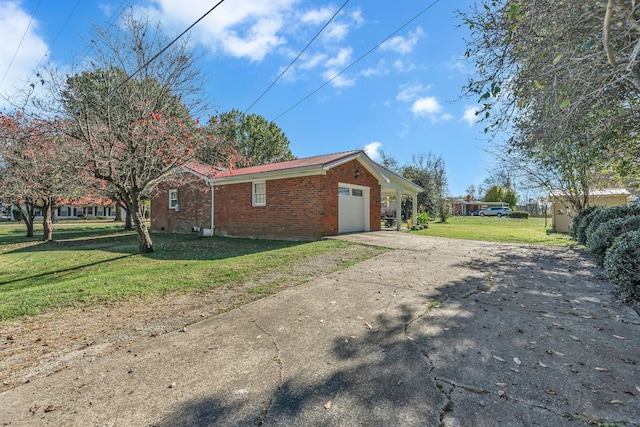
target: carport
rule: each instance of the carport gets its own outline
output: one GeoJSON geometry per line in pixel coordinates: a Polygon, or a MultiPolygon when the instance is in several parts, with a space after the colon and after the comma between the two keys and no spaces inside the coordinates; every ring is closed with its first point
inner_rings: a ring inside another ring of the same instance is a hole
{"type": "Polygon", "coordinates": [[[403,196],[407,195],[412,197],[412,223],[417,225],[417,195],[425,190],[423,188],[412,182],[393,172],[381,165],[375,164],[381,174],[386,178],[386,182],[381,185],[381,193],[382,199],[388,196],[394,196],[398,204],[396,215],[395,229],[399,231],[401,228],[401,201],[403,196]]]}

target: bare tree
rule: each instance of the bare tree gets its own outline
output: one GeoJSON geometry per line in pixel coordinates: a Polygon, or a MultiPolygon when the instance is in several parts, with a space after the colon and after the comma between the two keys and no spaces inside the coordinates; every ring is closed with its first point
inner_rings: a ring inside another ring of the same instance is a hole
{"type": "Polygon", "coordinates": [[[156,184],[194,157],[199,141],[200,130],[196,121],[190,115],[199,104],[197,96],[200,91],[201,75],[195,64],[196,57],[185,42],[172,44],[161,32],[157,23],[139,20],[130,15],[124,19],[123,25],[96,29],[94,55],[90,70],[66,78],[65,84],[55,87],[57,98],[72,121],[71,135],[84,146],[96,177],[109,183],[116,191],[132,217],[137,234],[141,253],[153,252],[153,245],[144,218],[142,197],[150,192],[156,184]]]}

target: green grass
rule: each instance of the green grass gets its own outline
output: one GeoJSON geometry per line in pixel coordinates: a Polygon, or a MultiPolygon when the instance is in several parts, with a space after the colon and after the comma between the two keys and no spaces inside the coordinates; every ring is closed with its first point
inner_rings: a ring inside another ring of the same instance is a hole
{"type": "Polygon", "coordinates": [[[436,222],[431,222],[428,229],[411,232],[417,234],[422,235],[460,239],[513,243],[520,243],[553,246],[574,246],[575,242],[565,233],[556,233],[550,228],[551,220],[547,218],[547,229],[544,218],[515,219],[507,218],[463,216],[465,217],[450,217],[446,223],[436,222]]]}
{"type": "MultiPolygon", "coordinates": [[[[4,223],[0,225],[0,320],[13,319],[68,307],[88,306],[136,297],[150,297],[182,292],[202,292],[221,286],[231,286],[247,282],[260,283],[251,293],[269,294],[282,283],[284,274],[293,270],[297,264],[324,254],[347,251],[352,244],[343,241],[329,240],[304,243],[245,239],[205,238],[192,235],[153,234],[155,254],[137,255],[137,239],[134,233],[120,231],[123,225],[110,223],[90,224],[86,223],[56,224],[53,242],[43,243],[38,241],[41,231],[37,228],[35,238],[26,239],[24,226],[4,223]],[[272,281],[265,282],[265,277],[273,277],[272,281]]],[[[368,248],[362,259],[381,253],[382,249],[368,248]]],[[[349,260],[336,266],[336,270],[350,265],[355,260],[344,257],[349,260]]]]}

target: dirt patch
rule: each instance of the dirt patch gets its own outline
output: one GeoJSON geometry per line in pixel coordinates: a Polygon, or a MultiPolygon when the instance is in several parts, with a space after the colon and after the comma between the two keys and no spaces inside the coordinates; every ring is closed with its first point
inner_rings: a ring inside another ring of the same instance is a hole
{"type": "Polygon", "coordinates": [[[146,340],[165,333],[186,328],[191,324],[290,287],[327,274],[381,253],[382,249],[360,245],[351,245],[337,252],[305,259],[290,271],[274,272],[256,282],[230,285],[205,292],[182,294],[171,294],[160,297],[137,299],[83,308],[67,309],[23,320],[0,323],[0,393],[36,378],[49,375],[72,366],[90,362],[132,342],[146,340]]]}

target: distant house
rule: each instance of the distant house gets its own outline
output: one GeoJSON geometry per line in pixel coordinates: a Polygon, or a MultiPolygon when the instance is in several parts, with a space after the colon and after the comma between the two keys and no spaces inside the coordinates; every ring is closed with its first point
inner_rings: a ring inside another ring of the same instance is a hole
{"type": "Polygon", "coordinates": [[[473,200],[471,195],[467,195],[466,199],[455,199],[451,201],[453,214],[457,216],[465,216],[472,215],[473,211],[484,209],[490,206],[508,206],[508,204],[503,202],[488,202],[473,200]]]}
{"type": "Polygon", "coordinates": [[[363,151],[358,150],[232,170],[221,170],[194,161],[181,170],[182,177],[161,184],[151,202],[151,230],[157,231],[258,238],[310,240],[341,233],[381,230],[381,201],[386,194],[394,194],[399,201],[404,194],[413,197],[414,219],[417,214],[417,195],[423,189],[371,160],[363,151]]]}
{"type": "Polygon", "coordinates": [[[77,200],[63,200],[58,202],[56,206],[57,219],[97,218],[110,219],[116,217],[116,209],[121,209],[123,218],[125,214],[123,208],[118,206],[109,198],[101,196],[96,196],[92,197],[87,197],[77,200]]]}
{"type": "MultiPolygon", "coordinates": [[[[577,209],[567,199],[562,190],[559,190],[550,195],[549,200],[552,205],[552,225],[556,232],[568,232],[572,221],[577,209]]],[[[623,188],[607,188],[609,189],[593,190],[589,195],[589,200],[588,205],[609,206],[625,205],[629,202],[630,192],[623,188]]]]}
{"type": "MultiPolygon", "coordinates": [[[[118,206],[109,198],[102,196],[88,196],[77,200],[62,199],[57,201],[55,207],[55,214],[57,219],[79,219],[83,218],[90,219],[112,219],[116,217],[116,209],[121,209],[122,218],[126,215],[123,208],[118,206]]],[[[42,211],[36,208],[35,213],[35,220],[42,220],[42,211]]],[[[11,221],[16,220],[13,216],[13,210],[8,209],[11,221]]]]}

